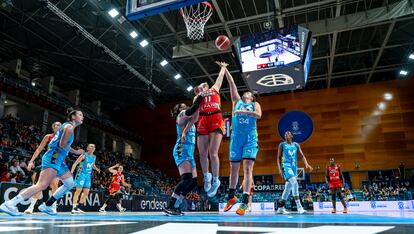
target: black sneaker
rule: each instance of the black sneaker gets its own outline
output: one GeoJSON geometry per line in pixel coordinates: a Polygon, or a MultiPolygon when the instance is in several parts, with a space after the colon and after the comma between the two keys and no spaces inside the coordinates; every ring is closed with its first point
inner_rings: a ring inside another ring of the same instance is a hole
{"type": "Polygon", "coordinates": [[[182,216],[183,215],[185,215],[185,213],[183,213],[180,207],[179,208],[175,208],[174,211],[177,213],[182,216]]]}
{"type": "Polygon", "coordinates": [[[181,215],[181,213],[177,212],[175,208],[173,208],[163,207],[163,213],[167,216],[174,216],[181,215]]]}

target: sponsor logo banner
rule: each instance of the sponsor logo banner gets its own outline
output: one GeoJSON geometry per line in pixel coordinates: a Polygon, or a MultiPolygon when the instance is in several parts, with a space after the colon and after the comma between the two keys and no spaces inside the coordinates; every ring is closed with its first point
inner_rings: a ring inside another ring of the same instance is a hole
{"type": "MultiPolygon", "coordinates": [[[[348,210],[355,211],[401,211],[405,210],[414,211],[414,200],[410,200],[406,201],[367,201],[347,202],[348,210]]],[[[331,211],[333,207],[331,202],[313,202],[314,211],[329,212],[331,211]]],[[[342,211],[343,209],[342,205],[337,205],[337,211],[342,211]]]]}
{"type": "MultiPolygon", "coordinates": [[[[253,203],[252,204],[252,212],[273,212],[275,211],[275,207],[274,203],[268,202],[259,203],[261,202],[255,202],[253,203]]],[[[219,206],[219,211],[220,213],[224,212],[224,208],[226,204],[227,203],[220,203],[219,206]]],[[[229,212],[237,212],[235,211],[239,208],[239,204],[237,204],[233,206],[229,212]]]]}
{"type": "MultiPolygon", "coordinates": [[[[0,204],[11,199],[17,195],[20,191],[31,186],[27,184],[9,183],[0,183],[0,204]]],[[[97,211],[102,206],[104,201],[103,198],[103,191],[97,191],[91,190],[87,198],[85,206],[82,206],[82,209],[86,211],[97,211]]],[[[70,211],[72,208],[72,202],[74,190],[67,193],[67,194],[57,201],[58,211],[70,211]]],[[[29,199],[18,205],[19,211],[24,211],[30,205],[31,199],[29,199]]],[[[40,202],[42,199],[42,194],[34,210],[37,211],[37,206],[41,204],[40,202]]],[[[49,190],[49,196],[53,195],[49,190]]]]}

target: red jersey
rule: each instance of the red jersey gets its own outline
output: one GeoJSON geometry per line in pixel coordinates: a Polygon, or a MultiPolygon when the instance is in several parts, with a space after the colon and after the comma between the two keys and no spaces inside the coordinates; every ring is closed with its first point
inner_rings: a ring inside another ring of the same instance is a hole
{"type": "Polygon", "coordinates": [[[121,172],[117,172],[116,174],[112,176],[111,184],[120,184],[122,180],[122,174],[121,172]]]}
{"type": "Polygon", "coordinates": [[[200,113],[203,114],[207,114],[216,113],[221,111],[221,102],[219,93],[213,88],[211,88],[206,91],[207,92],[203,92],[200,94],[204,97],[203,98],[200,104],[200,113]]]}
{"type": "Polygon", "coordinates": [[[340,179],[339,166],[337,165],[333,165],[335,166],[328,166],[328,170],[329,174],[328,173],[329,179],[330,182],[340,181],[340,179]]]}

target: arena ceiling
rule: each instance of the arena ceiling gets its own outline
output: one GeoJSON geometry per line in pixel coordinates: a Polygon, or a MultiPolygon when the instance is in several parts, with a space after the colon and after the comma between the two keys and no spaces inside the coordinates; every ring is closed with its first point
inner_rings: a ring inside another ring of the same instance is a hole
{"type": "MultiPolygon", "coordinates": [[[[240,90],[247,89],[235,60],[231,52],[213,53],[172,59],[172,47],[191,44],[191,40],[187,39],[185,25],[182,18],[177,11],[160,14],[135,21],[119,23],[119,21],[108,16],[108,11],[114,6],[124,17],[126,0],[54,0],[50,2],[133,68],[138,73],[131,73],[125,65],[121,65],[105,52],[102,46],[98,46],[85,37],[79,29],[68,24],[60,16],[50,9],[44,1],[2,0],[3,6],[0,10],[0,52],[2,61],[23,58],[23,67],[30,71],[35,69],[37,77],[41,78],[50,75],[54,75],[56,84],[63,90],[80,89],[82,101],[102,100],[104,111],[140,105],[153,106],[157,104],[177,100],[187,99],[192,95],[184,89],[188,85],[195,85],[206,81],[211,84],[217,75],[218,68],[213,62],[217,60],[227,61],[240,90]],[[132,39],[128,34],[132,26],[138,33],[138,39],[132,39]],[[169,63],[169,69],[160,68],[159,63],[164,57],[169,63]],[[143,38],[147,39],[150,46],[143,48],[138,44],[143,38]],[[178,81],[173,78],[176,71],[183,77],[178,81]]],[[[230,0],[210,0],[216,10],[206,26],[206,35],[203,41],[211,41],[221,34],[233,37],[244,34],[264,31],[264,22],[271,22],[275,28],[288,28],[294,25],[302,25],[311,29],[316,43],[313,48],[313,58],[306,90],[320,89],[367,83],[385,80],[404,79],[398,74],[401,69],[412,66],[408,58],[414,47],[414,0],[230,0]]],[[[222,95],[225,100],[229,98],[227,84],[223,84],[222,95]]]]}

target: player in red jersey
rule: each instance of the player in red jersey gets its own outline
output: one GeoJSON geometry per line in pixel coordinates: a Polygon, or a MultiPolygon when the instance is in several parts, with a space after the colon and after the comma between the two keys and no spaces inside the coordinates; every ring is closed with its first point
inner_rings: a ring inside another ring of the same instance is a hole
{"type": "MultiPolygon", "coordinates": [[[[58,131],[62,124],[59,122],[54,122],[52,125],[53,133],[45,135],[40,144],[33,154],[33,155],[27,167],[27,170],[30,171],[34,168],[34,162],[39,155],[48,145],[54,136],[54,134],[58,131]]],[[[26,214],[32,214],[33,212],[34,207],[38,199],[40,198],[41,192],[36,193],[31,199],[31,203],[29,207],[23,212],[26,214]]],[[[50,187],[51,191],[52,189],[52,194],[57,190],[59,183],[59,178],[57,177],[51,182],[50,187]]],[[[44,190],[43,193],[43,201],[47,201],[49,196],[45,196],[48,195],[48,190],[44,190]]],[[[40,172],[36,172],[35,179],[34,177],[32,181],[34,185],[37,181],[39,177],[40,172]]]]}
{"type": "Polygon", "coordinates": [[[342,184],[344,184],[345,183],[343,175],[339,165],[335,164],[334,159],[335,158],[331,158],[330,160],[330,164],[327,168],[326,173],[326,181],[329,186],[332,197],[332,202],[333,208],[332,213],[336,213],[336,194],[338,194],[338,196],[344,208],[343,213],[347,213],[348,211],[348,207],[347,209],[346,204],[341,192],[342,184]]]}
{"type": "Polygon", "coordinates": [[[131,185],[125,182],[123,173],[123,167],[118,164],[116,164],[108,169],[112,174],[111,184],[110,185],[108,191],[109,189],[109,196],[102,207],[101,207],[99,211],[104,213],[107,206],[112,199],[115,199],[117,203],[117,205],[116,205],[120,212],[124,212],[126,209],[121,206],[121,199],[118,192],[120,187],[121,182],[123,184],[122,185],[127,187],[131,187],[131,185]],[[117,167],[117,170],[113,169],[117,167]]]}
{"type": "Polygon", "coordinates": [[[199,111],[200,115],[197,128],[197,144],[200,156],[200,162],[204,177],[204,189],[209,197],[214,197],[220,185],[220,182],[218,177],[219,171],[219,163],[218,152],[224,130],[224,124],[221,112],[221,103],[219,91],[222,85],[223,78],[228,65],[223,62],[216,62],[221,68],[221,69],[214,85],[210,89],[208,83],[202,83],[194,90],[196,93],[201,92],[200,94],[203,98],[200,104],[199,111]],[[209,166],[209,160],[210,158],[212,175],[208,172],[209,166]]]}

